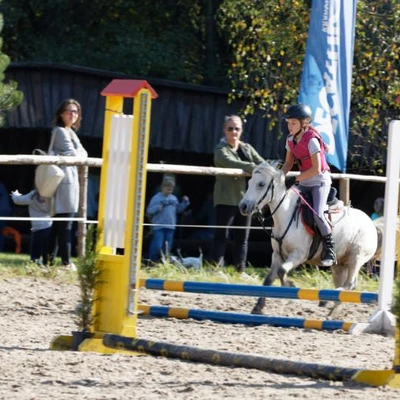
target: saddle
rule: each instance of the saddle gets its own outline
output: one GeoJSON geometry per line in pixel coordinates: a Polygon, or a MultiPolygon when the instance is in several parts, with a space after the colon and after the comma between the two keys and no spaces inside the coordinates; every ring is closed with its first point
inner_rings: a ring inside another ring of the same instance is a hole
{"type": "MultiPolygon", "coordinates": [[[[309,254],[308,258],[311,259],[315,254],[322,239],[322,237],[316,224],[314,219],[314,215],[313,211],[309,206],[313,207],[313,202],[311,193],[301,193],[301,195],[308,204],[308,205],[304,202],[300,197],[299,199],[296,208],[306,229],[313,237],[313,241],[311,245],[309,254]]],[[[331,186],[327,201],[328,209],[325,213],[327,216],[327,220],[332,226],[332,221],[331,214],[336,213],[343,211],[343,202],[337,198],[337,189],[331,186]]]]}

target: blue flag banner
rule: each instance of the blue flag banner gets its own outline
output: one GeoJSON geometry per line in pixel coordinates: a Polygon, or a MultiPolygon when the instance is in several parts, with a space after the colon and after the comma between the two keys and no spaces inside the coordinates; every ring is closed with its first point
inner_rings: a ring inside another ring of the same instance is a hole
{"type": "Polygon", "coordinates": [[[346,171],[347,154],[352,71],[355,27],[356,5],[356,0],[313,0],[305,58],[302,74],[299,98],[299,102],[310,106],[313,112],[313,125],[322,135],[324,140],[328,145],[327,161],[342,172],[346,171]]]}

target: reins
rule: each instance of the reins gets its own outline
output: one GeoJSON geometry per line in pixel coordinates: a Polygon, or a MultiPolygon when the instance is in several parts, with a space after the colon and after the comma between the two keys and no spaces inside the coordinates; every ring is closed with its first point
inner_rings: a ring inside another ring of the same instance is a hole
{"type": "MultiPolygon", "coordinates": [[[[315,215],[322,221],[322,219],[314,209],[306,200],[298,190],[292,186],[291,188],[297,195],[301,200],[303,204],[305,204],[312,212],[315,215]]],[[[332,225],[328,219],[328,224],[329,222],[332,227],[332,225]]],[[[325,212],[327,212],[326,210],[325,212]]]]}
{"type": "MultiPolygon", "coordinates": [[[[264,217],[261,210],[257,207],[257,217],[263,229],[270,237],[278,242],[281,259],[283,259],[282,250],[282,246],[283,240],[288,232],[295,218],[298,207],[296,206],[292,216],[287,227],[282,236],[278,238],[274,235],[272,231],[269,233],[265,225],[265,221],[272,218],[279,208],[283,202],[287,194],[287,190],[284,194],[276,207],[271,213],[269,217],[265,218],[264,217]]],[[[273,178],[268,186],[266,191],[259,201],[257,202],[257,206],[264,200],[268,193],[272,185],[272,193],[271,198],[273,198],[274,189],[273,178]]]]}
{"type": "Polygon", "coordinates": [[[286,196],[287,192],[286,191],[284,195],[273,212],[266,218],[265,219],[262,213],[262,210],[259,209],[258,206],[265,198],[267,195],[272,185],[272,190],[271,199],[273,198],[274,192],[274,183],[273,179],[272,179],[265,192],[256,205],[257,211],[257,217],[263,228],[271,238],[272,237],[274,236],[270,235],[265,226],[265,221],[271,219],[275,213],[279,208],[284,200],[286,196]]]}
{"type": "Polygon", "coordinates": [[[313,213],[319,217],[319,216],[315,210],[313,208],[306,200],[297,189],[292,186],[291,188],[297,195],[302,201],[313,213]]]}

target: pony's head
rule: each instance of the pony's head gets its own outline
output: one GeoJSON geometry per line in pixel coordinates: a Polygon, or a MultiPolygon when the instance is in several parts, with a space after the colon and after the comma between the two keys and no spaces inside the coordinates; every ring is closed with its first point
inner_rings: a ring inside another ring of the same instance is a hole
{"type": "Polygon", "coordinates": [[[284,185],[284,175],[282,171],[277,169],[266,161],[265,161],[254,169],[248,184],[248,188],[244,196],[238,205],[240,212],[244,215],[249,215],[259,210],[261,210],[272,201],[277,190],[280,190],[284,185]]]}

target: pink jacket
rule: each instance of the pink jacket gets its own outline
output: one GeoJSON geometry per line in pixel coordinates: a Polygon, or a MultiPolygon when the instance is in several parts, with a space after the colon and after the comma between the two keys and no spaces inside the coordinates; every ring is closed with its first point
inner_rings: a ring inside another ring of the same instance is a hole
{"type": "Polygon", "coordinates": [[[319,133],[313,128],[309,128],[298,143],[296,143],[292,140],[288,141],[288,145],[298,164],[299,168],[301,172],[305,171],[311,168],[312,166],[311,156],[308,149],[308,145],[311,139],[315,138],[319,140],[321,147],[321,152],[320,152],[322,172],[329,170],[329,166],[326,161],[325,154],[325,145],[319,133]]]}

